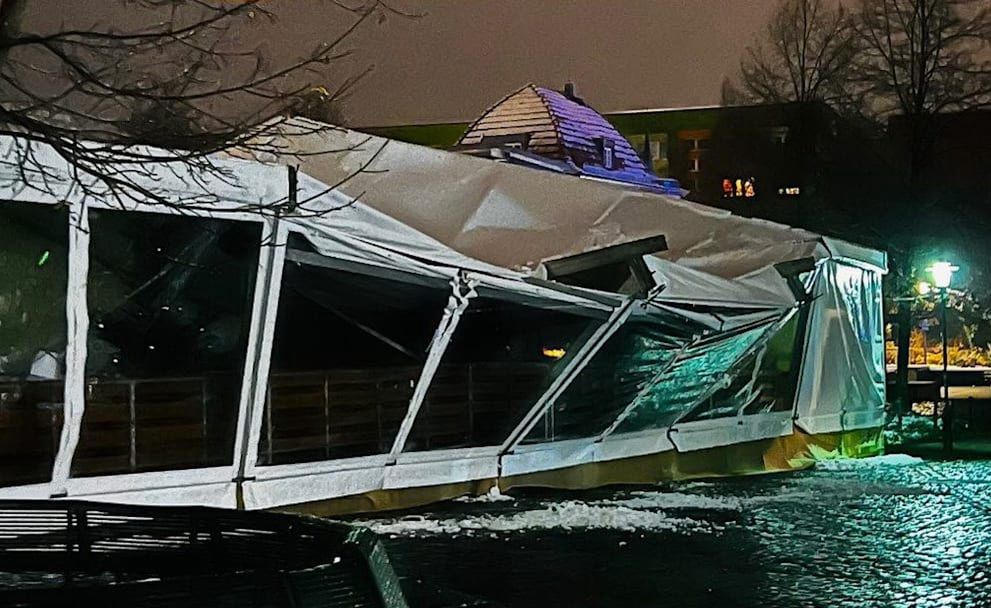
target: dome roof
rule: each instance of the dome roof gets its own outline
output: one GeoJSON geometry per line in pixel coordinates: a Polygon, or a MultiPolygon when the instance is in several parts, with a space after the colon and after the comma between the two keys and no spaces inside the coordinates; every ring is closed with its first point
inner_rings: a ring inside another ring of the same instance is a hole
{"type": "Polygon", "coordinates": [[[628,141],[600,114],[579,99],[548,88],[528,84],[504,98],[485,112],[471,125],[458,142],[457,149],[475,149],[491,147],[504,143],[515,136],[526,138],[525,152],[546,158],[564,161],[580,174],[650,187],[662,187],[662,180],[651,173],[628,141]],[[606,148],[611,148],[612,154],[611,164],[606,157],[606,148]]]}

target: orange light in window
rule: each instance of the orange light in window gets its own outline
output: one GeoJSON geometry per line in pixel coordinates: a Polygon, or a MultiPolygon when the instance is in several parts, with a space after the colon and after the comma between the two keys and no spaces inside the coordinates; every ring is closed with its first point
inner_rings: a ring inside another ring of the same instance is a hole
{"type": "Polygon", "coordinates": [[[755,185],[755,180],[752,176],[750,179],[744,181],[744,196],[747,198],[752,198],[756,196],[755,185]]]}
{"type": "Polygon", "coordinates": [[[546,357],[553,359],[560,359],[564,357],[566,353],[565,348],[557,348],[543,347],[541,353],[546,357]]]}

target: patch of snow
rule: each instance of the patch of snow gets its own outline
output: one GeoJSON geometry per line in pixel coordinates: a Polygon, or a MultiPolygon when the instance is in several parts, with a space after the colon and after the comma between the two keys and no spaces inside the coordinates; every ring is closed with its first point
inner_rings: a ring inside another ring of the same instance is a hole
{"type": "Polygon", "coordinates": [[[514,503],[515,499],[510,495],[502,494],[498,486],[493,486],[486,494],[479,496],[464,496],[453,499],[455,502],[470,503],[489,503],[509,501],[514,503]]]}
{"type": "Polygon", "coordinates": [[[854,470],[862,468],[880,466],[913,466],[925,463],[923,459],[905,454],[891,454],[886,455],[855,459],[856,458],[829,460],[821,461],[816,463],[816,468],[831,471],[839,471],[854,470]]]}
{"type": "Polygon", "coordinates": [[[676,492],[649,492],[643,491],[631,493],[631,498],[607,501],[610,504],[637,509],[696,509],[719,510],[740,510],[742,501],[734,497],[712,497],[701,495],[676,492]]]}
{"type": "Polygon", "coordinates": [[[471,535],[496,532],[508,533],[535,530],[574,530],[665,531],[713,529],[713,525],[687,518],[673,517],[660,511],[641,510],[622,505],[622,501],[602,501],[591,503],[576,501],[564,501],[539,508],[498,515],[468,515],[455,518],[431,519],[421,516],[404,518],[396,520],[375,520],[355,522],[380,534],[406,536],[429,535],[471,535]]]}

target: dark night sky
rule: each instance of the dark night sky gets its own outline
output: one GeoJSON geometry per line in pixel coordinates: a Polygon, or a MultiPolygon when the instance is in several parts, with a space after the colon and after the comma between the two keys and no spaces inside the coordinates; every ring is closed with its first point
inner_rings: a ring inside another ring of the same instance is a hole
{"type": "Polygon", "coordinates": [[[722,76],[735,72],[743,50],[763,26],[775,3],[769,0],[529,0],[418,2],[427,15],[417,20],[388,20],[384,25],[369,27],[355,44],[361,58],[377,66],[348,104],[347,114],[355,125],[471,119],[506,93],[530,81],[559,88],[567,79],[575,80],[580,94],[602,111],[718,103],[722,76]]]}
{"type": "MultiPolygon", "coordinates": [[[[424,13],[417,20],[389,16],[383,23],[366,23],[346,45],[355,52],[351,58],[323,69],[313,80],[332,87],[343,73],[374,64],[374,71],[355,89],[344,110],[350,124],[362,126],[471,119],[504,95],[529,81],[558,88],[567,80],[576,81],[579,93],[601,111],[717,103],[723,76],[735,72],[744,47],[760,32],[776,0],[389,0],[401,10],[424,13]]],[[[259,18],[238,27],[238,41],[248,46],[260,46],[276,60],[306,52],[341,29],[343,14],[326,0],[271,0],[266,6],[279,17],[275,23],[259,18]]],[[[37,26],[108,24],[124,29],[135,20],[134,10],[103,0],[33,0],[31,20],[37,26]]]]}

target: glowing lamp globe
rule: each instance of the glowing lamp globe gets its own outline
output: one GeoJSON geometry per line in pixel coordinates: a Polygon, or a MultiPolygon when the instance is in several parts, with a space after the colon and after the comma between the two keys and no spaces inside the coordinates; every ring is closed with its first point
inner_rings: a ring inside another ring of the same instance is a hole
{"type": "Polygon", "coordinates": [[[927,269],[930,273],[933,279],[934,286],[938,289],[947,289],[950,285],[953,273],[960,268],[948,262],[937,262],[927,269]]]}

